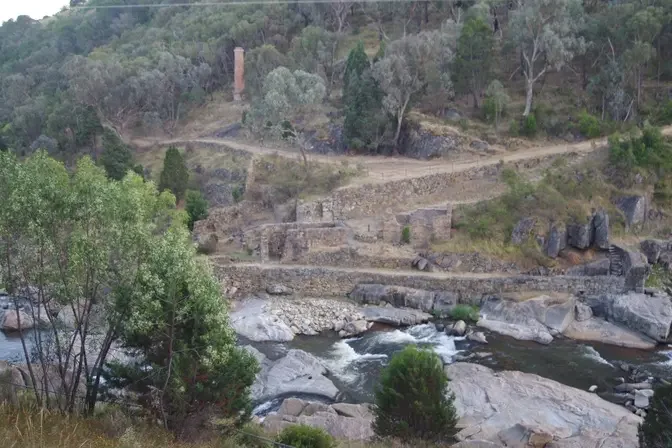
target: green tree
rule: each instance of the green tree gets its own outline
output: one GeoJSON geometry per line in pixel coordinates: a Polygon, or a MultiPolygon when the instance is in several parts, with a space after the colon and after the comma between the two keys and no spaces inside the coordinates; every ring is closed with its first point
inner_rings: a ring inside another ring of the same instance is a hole
{"type": "Polygon", "coordinates": [[[329,96],[337,72],[334,68],[335,63],[337,62],[336,53],[338,42],[337,34],[315,26],[308,26],[302,30],[301,35],[296,37],[292,42],[291,56],[301,69],[309,73],[318,74],[324,77],[327,97],[329,96]]]}
{"type": "Polygon", "coordinates": [[[350,51],[347,58],[343,78],[343,87],[344,97],[346,101],[349,101],[352,97],[349,90],[349,84],[352,76],[360,77],[365,70],[370,67],[370,63],[364,49],[364,45],[362,41],[358,41],[357,46],[350,51]]]}
{"type": "Polygon", "coordinates": [[[263,96],[263,84],[268,74],[276,68],[289,65],[289,59],[281,53],[272,45],[266,44],[251,50],[245,56],[245,91],[250,98],[257,98],[263,96]]]}
{"type": "Polygon", "coordinates": [[[133,311],[120,328],[120,338],[123,345],[139,352],[141,361],[128,365],[114,364],[112,380],[118,386],[128,386],[153,397],[153,410],[168,429],[182,431],[184,419],[192,413],[202,411],[205,405],[210,405],[214,414],[220,418],[233,419],[235,425],[243,424],[250,417],[251,407],[249,392],[257,371],[257,362],[250,353],[236,345],[236,337],[228,322],[226,307],[222,306],[221,290],[208,265],[198,261],[189,233],[183,226],[174,226],[150,250],[147,261],[131,292],[133,311]]]}
{"type": "Polygon", "coordinates": [[[498,131],[500,121],[506,105],[509,101],[509,97],[506,92],[502,83],[497,80],[493,80],[488,86],[486,93],[486,106],[487,104],[486,112],[491,113],[491,117],[486,116],[487,119],[493,119],[495,126],[495,131],[498,131]]]}
{"type": "Polygon", "coordinates": [[[192,231],[194,222],[207,218],[208,214],[208,203],[202,195],[200,191],[192,190],[186,190],[185,209],[189,217],[188,224],[188,228],[192,231]]]}
{"type": "Polygon", "coordinates": [[[165,156],[163,169],[160,175],[159,186],[159,191],[169,190],[175,195],[178,200],[183,198],[186,190],[189,177],[188,169],[182,155],[176,147],[170,146],[167,151],[165,156]]]}
{"type": "Polygon", "coordinates": [[[457,43],[456,53],[453,63],[453,82],[457,91],[464,93],[472,93],[475,107],[479,108],[479,97],[489,80],[492,73],[494,38],[491,28],[481,17],[472,17],[464,25],[457,43]]]}
{"type": "Polygon", "coordinates": [[[113,131],[106,129],[103,132],[103,136],[102,140],[103,150],[100,161],[110,179],[120,180],[125,176],[128,171],[133,169],[133,165],[132,154],[130,150],[113,131]]]}
{"type": "Polygon", "coordinates": [[[639,427],[638,435],[640,448],[670,448],[672,445],[672,386],[660,386],[656,389],[646,416],[643,422],[639,427]]]}
{"type": "Polygon", "coordinates": [[[448,378],[444,371],[442,361],[435,353],[412,346],[408,346],[404,350],[393,357],[389,365],[381,375],[380,383],[375,393],[374,428],[376,434],[382,437],[393,437],[405,440],[422,439],[432,441],[451,442],[457,432],[456,426],[457,420],[456,412],[453,405],[454,397],[448,390],[448,378]]]}
{"type": "Polygon", "coordinates": [[[578,34],[582,27],[585,19],[585,15],[581,0],[528,0],[519,3],[519,7],[512,11],[509,26],[509,33],[511,41],[520,51],[522,56],[522,67],[526,82],[526,103],[523,116],[528,116],[532,109],[534,85],[549,69],[559,70],[577,54],[582,53],[585,49],[585,43],[583,37],[578,34]]]}

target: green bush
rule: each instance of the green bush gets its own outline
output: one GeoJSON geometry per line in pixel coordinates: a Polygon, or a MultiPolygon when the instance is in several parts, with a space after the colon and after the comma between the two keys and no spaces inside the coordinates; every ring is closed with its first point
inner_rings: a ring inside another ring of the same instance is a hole
{"type": "Polygon", "coordinates": [[[159,191],[169,190],[174,194],[178,201],[182,199],[187,188],[189,177],[189,173],[183,157],[176,147],[172,146],[168,148],[165,156],[163,169],[160,175],[159,186],[159,191]]]}
{"type": "Polygon", "coordinates": [[[134,170],[131,151],[115,133],[107,129],[104,130],[102,139],[103,151],[100,158],[100,163],[104,168],[109,178],[116,180],[121,180],[129,170],[134,170]]]}
{"type": "Polygon", "coordinates": [[[242,186],[238,185],[232,188],[232,196],[235,203],[238,203],[243,199],[244,189],[242,186]]]}
{"type": "Polygon", "coordinates": [[[257,424],[248,423],[238,432],[235,438],[236,445],[237,447],[256,448],[273,448],[273,444],[268,440],[268,436],[264,431],[262,427],[257,424]]]}
{"type": "Polygon", "coordinates": [[[185,203],[185,209],[188,215],[188,228],[192,231],[194,222],[207,218],[208,214],[208,203],[202,195],[200,191],[192,190],[187,190],[185,203]]]}
{"type": "Polygon", "coordinates": [[[332,436],[321,429],[305,425],[293,425],[284,429],[276,438],[276,442],[298,448],[336,448],[336,443],[332,436]]]}
{"type": "Polygon", "coordinates": [[[411,232],[411,230],[409,226],[405,226],[402,230],[401,240],[403,244],[410,244],[411,232]]]}
{"type": "Polygon", "coordinates": [[[658,125],[665,125],[672,124],[672,100],[669,100],[657,108],[653,115],[653,122],[658,125]]]}
{"type": "Polygon", "coordinates": [[[373,427],[379,437],[394,437],[404,441],[421,440],[451,442],[457,432],[456,425],[457,421],[456,412],[453,405],[454,395],[447,390],[449,380],[443,369],[443,364],[438,355],[431,351],[420,349],[414,346],[409,346],[393,357],[388,367],[382,372],[380,383],[375,392],[374,422],[373,427]]]}
{"type": "Polygon", "coordinates": [[[646,416],[643,422],[639,427],[638,435],[640,448],[668,448],[672,446],[672,386],[660,386],[656,389],[646,416]]]}
{"type": "Polygon", "coordinates": [[[534,137],[537,133],[537,120],[535,115],[531,113],[526,117],[523,118],[522,125],[521,133],[528,137],[534,137]]]}
{"type": "Polygon", "coordinates": [[[520,135],[521,133],[519,120],[513,118],[510,122],[509,129],[509,133],[510,135],[515,137],[520,135]]]}
{"type": "Polygon", "coordinates": [[[589,138],[598,138],[601,134],[601,126],[600,122],[598,118],[592,115],[585,110],[583,110],[578,117],[578,122],[579,130],[584,137],[589,138]]]}
{"type": "Polygon", "coordinates": [[[451,310],[450,315],[451,319],[456,320],[462,320],[466,322],[477,322],[479,318],[479,311],[478,307],[465,305],[457,305],[451,310]]]}

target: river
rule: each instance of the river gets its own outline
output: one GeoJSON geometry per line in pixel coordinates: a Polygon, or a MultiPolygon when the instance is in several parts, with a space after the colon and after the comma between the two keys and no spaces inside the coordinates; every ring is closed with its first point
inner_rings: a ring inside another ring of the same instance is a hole
{"type": "Polygon", "coordinates": [[[415,344],[432,349],[443,358],[444,362],[453,362],[458,358],[476,354],[467,362],[475,362],[499,370],[515,370],[536,374],[586,391],[591,385],[597,385],[600,390],[610,389],[616,382],[615,378],[626,376],[619,366],[623,362],[643,368],[656,377],[668,378],[672,376],[672,349],[666,348],[655,351],[635,350],[595,343],[586,344],[567,339],[557,338],[548,346],[529,341],[519,341],[506,336],[486,333],[489,344],[485,345],[450,336],[436,330],[434,324],[423,324],[404,329],[392,329],[379,326],[357,338],[341,339],[335,334],[315,336],[300,336],[288,343],[251,343],[271,359],[277,359],[290,348],[303,349],[321,359],[330,371],[330,377],[342,393],[341,400],[353,402],[371,402],[379,374],[394,354],[410,344],[415,344]]]}

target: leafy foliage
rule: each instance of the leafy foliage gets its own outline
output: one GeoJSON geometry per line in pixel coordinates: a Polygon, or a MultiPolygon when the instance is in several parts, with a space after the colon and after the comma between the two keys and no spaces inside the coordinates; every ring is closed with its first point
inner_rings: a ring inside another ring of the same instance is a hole
{"type": "Polygon", "coordinates": [[[188,215],[188,228],[192,231],[194,222],[207,218],[208,214],[208,203],[202,195],[200,191],[192,190],[186,190],[185,209],[188,215]]]}
{"type": "Polygon", "coordinates": [[[584,137],[591,138],[596,138],[600,136],[602,131],[600,122],[596,117],[590,114],[585,110],[583,110],[578,117],[579,130],[584,137]]]}
{"type": "Polygon", "coordinates": [[[627,171],[631,171],[636,168],[644,168],[660,174],[669,173],[672,168],[672,155],[669,144],[665,142],[659,128],[647,126],[642,131],[641,137],[633,135],[624,138],[617,134],[613,135],[609,138],[609,148],[610,160],[613,164],[622,169],[627,171]]]}
{"type": "Polygon", "coordinates": [[[449,379],[444,371],[441,359],[433,352],[408,345],[402,352],[395,355],[381,375],[380,382],[375,394],[374,429],[377,435],[383,437],[392,437],[407,441],[416,439],[434,441],[451,442],[457,431],[456,427],[457,417],[453,403],[454,397],[448,390],[449,379]]]}
{"type": "Polygon", "coordinates": [[[276,438],[276,442],[298,448],[336,448],[336,443],[333,437],[320,428],[317,428],[306,425],[292,425],[284,429],[276,438]]]}
{"type": "Polygon", "coordinates": [[[101,163],[110,178],[116,180],[121,180],[129,170],[133,170],[133,165],[132,154],[130,150],[112,130],[104,130],[102,143],[104,148],[101,157],[101,163]]]}
{"type": "Polygon", "coordinates": [[[487,84],[491,76],[493,61],[494,38],[491,27],[480,17],[471,17],[464,25],[459,36],[453,67],[453,82],[457,91],[472,94],[475,107],[479,107],[479,96],[487,84]]]}
{"type": "Polygon", "coordinates": [[[536,115],[532,113],[522,118],[522,122],[521,133],[526,136],[531,137],[535,136],[537,132],[537,122],[536,115]]]}
{"type": "Polygon", "coordinates": [[[640,448],[669,448],[672,444],[672,386],[661,386],[656,389],[649,408],[642,424],[640,425],[638,435],[640,448]]]}
{"type": "Polygon", "coordinates": [[[189,177],[189,173],[182,155],[176,147],[170,146],[166,152],[163,169],[160,175],[159,186],[160,191],[168,190],[172,192],[178,200],[183,197],[187,188],[189,177]]]}
{"type": "Polygon", "coordinates": [[[462,320],[468,323],[472,322],[474,323],[478,321],[479,317],[479,312],[478,308],[474,306],[462,305],[461,304],[456,306],[451,310],[450,315],[451,319],[456,320],[462,320]]]}
{"type": "Polygon", "coordinates": [[[403,244],[410,244],[411,234],[411,230],[409,226],[406,226],[402,228],[401,240],[403,244]]]}

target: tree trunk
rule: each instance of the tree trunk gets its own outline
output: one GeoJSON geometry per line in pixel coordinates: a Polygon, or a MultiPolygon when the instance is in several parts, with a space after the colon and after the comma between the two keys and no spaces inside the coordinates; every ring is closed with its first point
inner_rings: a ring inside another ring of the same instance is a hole
{"type": "Polygon", "coordinates": [[[479,109],[479,103],[478,96],[476,90],[477,89],[472,89],[472,94],[474,102],[474,107],[475,109],[479,109]]]}
{"type": "Polygon", "coordinates": [[[428,24],[429,20],[428,7],[429,3],[430,2],[426,1],[424,3],[424,23],[427,24],[428,24]]]}
{"type": "Polygon", "coordinates": [[[397,120],[397,126],[395,135],[394,139],[395,145],[396,148],[398,146],[398,142],[400,134],[400,132],[403,120],[403,113],[399,112],[397,120]]]}
{"type": "Polygon", "coordinates": [[[525,109],[523,115],[525,117],[526,117],[530,114],[532,105],[533,95],[533,81],[531,81],[531,77],[529,75],[527,80],[526,95],[526,102],[525,109]]]}

